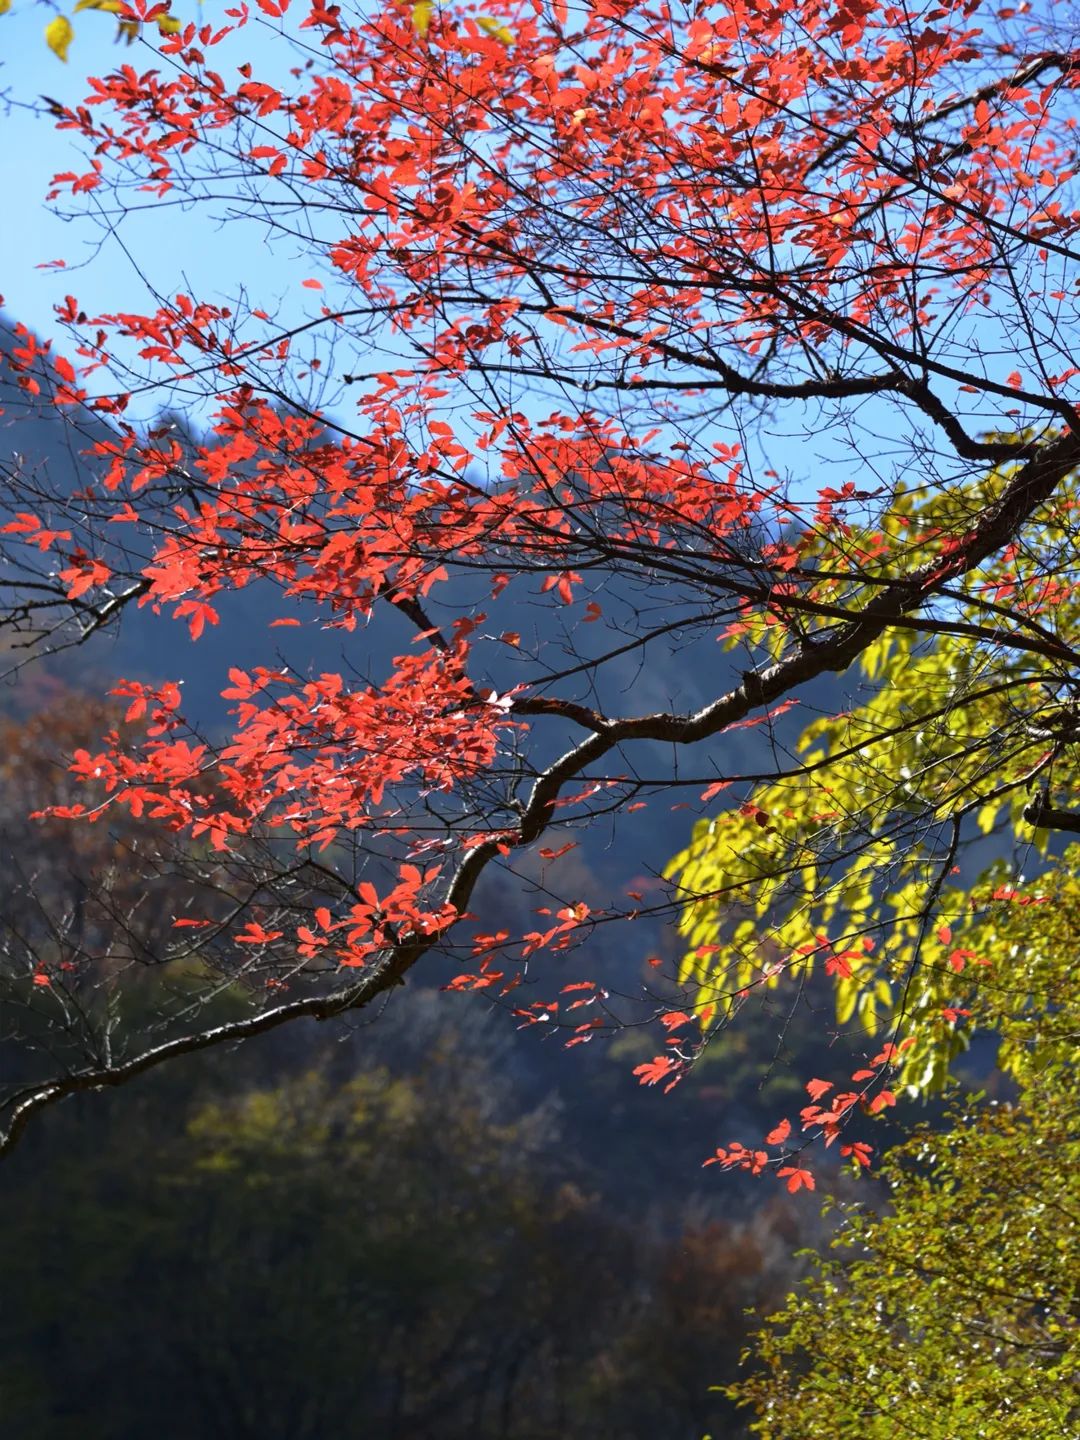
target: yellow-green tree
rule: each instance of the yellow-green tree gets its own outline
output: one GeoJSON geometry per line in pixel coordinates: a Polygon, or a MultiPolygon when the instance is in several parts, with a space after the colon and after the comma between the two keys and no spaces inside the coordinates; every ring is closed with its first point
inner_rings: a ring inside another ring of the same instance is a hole
{"type": "Polygon", "coordinates": [[[1005,1098],[967,1097],[955,1106],[952,1128],[940,1134],[925,1126],[889,1154],[883,1169],[890,1205],[845,1208],[832,1259],[818,1260],[814,1276],[758,1336],[754,1374],[728,1392],[756,1413],[753,1432],[770,1440],[890,1440],[899,1434],[925,1440],[1000,1440],[1075,1434],[1080,1423],[1080,1075],[1074,1062],[1080,1031],[1080,998],[1074,978],[1080,931],[1080,851],[1074,846],[1048,875],[977,926],[980,949],[999,963],[974,1004],[976,1019],[1001,1037],[1001,1060],[1015,1078],[1015,1090],[1005,1098]]]}
{"type": "MultiPolygon", "coordinates": [[[[1080,622],[1076,593],[1075,482],[1070,481],[1038,514],[1023,547],[1007,544],[965,575],[943,584],[931,610],[894,622],[863,648],[844,679],[845,699],[806,724],[767,778],[714,784],[719,809],[696,823],[689,844],[667,867],[680,910],[683,982],[695,991],[707,1035],[756,991],[802,984],[815,973],[835,985],[836,1030],[858,1049],[875,1033],[897,1046],[891,1067],[911,1094],[941,1088],[951,1060],[965,1047],[971,991],[1001,978],[980,937],[1017,888],[1021,872],[1038,872],[1055,831],[1078,830],[1080,710],[1075,696],[1080,622]]],[[[801,612],[808,651],[834,630],[833,612],[872,605],[875,588],[894,581],[889,562],[866,564],[858,595],[852,596],[854,556],[904,552],[906,561],[940,552],[941,537],[973,527],[999,503],[1012,473],[1002,468],[963,488],[901,492],[871,530],[846,523],[799,542],[797,569],[819,575],[812,602],[794,592],[729,637],[755,655],[790,642],[790,628],[801,612]]]]}

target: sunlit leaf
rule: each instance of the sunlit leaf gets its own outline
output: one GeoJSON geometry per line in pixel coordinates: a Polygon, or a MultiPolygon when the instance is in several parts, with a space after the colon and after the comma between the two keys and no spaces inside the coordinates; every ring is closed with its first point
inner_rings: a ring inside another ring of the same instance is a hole
{"type": "Polygon", "coordinates": [[[427,37],[434,11],[434,5],[433,0],[420,0],[412,8],[412,21],[415,29],[421,37],[427,37]]]}
{"type": "Polygon", "coordinates": [[[72,41],[74,32],[70,21],[65,15],[58,15],[46,26],[44,34],[47,46],[60,60],[66,62],[68,57],[68,50],[72,41]]]}
{"type": "Polygon", "coordinates": [[[481,30],[508,46],[513,43],[513,33],[508,27],[496,19],[485,16],[477,17],[476,23],[481,30]]]}

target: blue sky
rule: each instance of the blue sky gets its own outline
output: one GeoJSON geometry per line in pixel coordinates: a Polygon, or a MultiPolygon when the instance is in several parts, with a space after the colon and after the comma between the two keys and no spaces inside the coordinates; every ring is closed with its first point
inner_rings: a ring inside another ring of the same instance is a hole
{"type": "MultiPolygon", "coordinates": [[[[141,71],[165,64],[149,45],[117,43],[116,17],[87,10],[72,17],[76,36],[64,65],[47,49],[42,32],[56,10],[38,0],[13,0],[12,10],[0,17],[0,85],[16,103],[4,118],[3,178],[8,210],[0,241],[0,287],[7,313],[47,335],[59,333],[51,307],[71,291],[90,313],[139,308],[143,298],[122,245],[102,237],[101,227],[82,219],[68,223],[43,203],[52,174],[87,168],[71,135],[57,132],[50,115],[33,115],[22,103],[46,95],[70,106],[87,94],[87,78],[128,62],[141,71]],[[35,268],[59,257],[67,261],[67,270],[35,268]]],[[[243,227],[209,229],[205,212],[184,213],[174,208],[125,218],[119,237],[145,268],[149,280],[169,294],[181,287],[210,300],[233,295],[238,279],[265,298],[282,293],[281,266],[264,246],[253,245],[243,227]]],[[[267,27],[252,22],[237,40],[226,40],[215,53],[215,63],[221,70],[251,59],[259,70],[266,69],[274,39],[267,27]]],[[[224,8],[219,2],[199,8],[192,0],[175,0],[174,10],[180,17],[220,21],[224,8]]],[[[293,269],[288,280],[297,284],[301,276],[293,269]]],[[[62,7],[70,14],[75,0],[62,7]]]]}
{"type": "MultiPolygon", "coordinates": [[[[288,241],[269,246],[261,228],[238,221],[212,226],[207,208],[156,207],[125,216],[115,236],[93,218],[97,195],[90,195],[84,215],[69,223],[43,201],[53,173],[87,168],[72,137],[56,131],[51,117],[16,103],[4,118],[4,177],[9,219],[0,232],[0,288],[8,315],[31,325],[40,335],[61,337],[52,306],[71,292],[90,315],[118,310],[153,310],[157,305],[132,268],[134,257],[150,285],[168,297],[181,290],[204,300],[231,303],[242,286],[252,302],[291,322],[319,312],[321,296],[300,284],[314,272],[311,258],[297,264],[288,241]],[[68,263],[64,270],[36,268],[60,257],[68,263]]],[[[115,17],[87,10],[73,17],[76,35],[65,65],[47,49],[42,31],[57,10],[44,0],[12,0],[12,9],[0,18],[0,87],[7,86],[15,102],[33,101],[42,94],[73,105],[87,94],[87,78],[128,62],[140,70],[169,65],[152,43],[118,44],[115,17]]],[[[774,417],[751,417],[750,452],[762,469],[770,465],[790,475],[798,491],[842,482],[860,469],[856,445],[813,415],[788,406],[774,417]]],[[[213,51],[213,67],[228,77],[240,63],[251,60],[255,74],[271,79],[293,60],[268,22],[257,15],[246,28],[213,51]]],[[[224,24],[227,0],[211,0],[202,8],[193,0],[172,0],[177,16],[224,24]]],[[[870,405],[862,413],[878,437],[892,433],[897,418],[884,407],[870,405]]],[[[736,440],[727,418],[718,422],[710,438],[736,440]]],[[[342,368],[390,368],[385,354],[378,366],[342,364],[342,368]]],[[[75,0],[63,0],[69,14],[75,0]]]]}

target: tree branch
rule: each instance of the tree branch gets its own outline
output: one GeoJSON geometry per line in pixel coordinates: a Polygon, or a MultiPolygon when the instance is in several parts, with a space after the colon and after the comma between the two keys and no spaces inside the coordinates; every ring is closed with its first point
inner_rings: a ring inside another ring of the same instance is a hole
{"type": "MultiPolygon", "coordinates": [[[[1069,434],[1050,442],[1024,464],[943,571],[937,558],[905,581],[887,587],[864,607],[863,612],[821,643],[801,649],[761,671],[749,672],[740,684],[695,713],[682,716],[660,713],[609,722],[591,714],[586,723],[600,727],[569,749],[536,778],[521,817],[518,837],[499,835],[477,845],[459,864],[445,898],[458,916],[463,913],[483,871],[509,842],[521,846],[533,843],[551,823],[561,789],[587,766],[622,744],[636,740],[660,740],[679,745],[692,744],[712,736],[823,673],[845,671],[862,650],[890,626],[925,602],[943,581],[971,570],[1007,542],[1080,462],[1080,439],[1069,434]]],[[[44,1081],[20,1091],[5,1103],[11,1119],[0,1137],[0,1156],[13,1148],[34,1115],[72,1094],[118,1086],[174,1058],[262,1035],[303,1017],[323,1021],[361,1008],[400,983],[418,961],[442,941],[455,921],[434,934],[405,934],[354,983],[332,996],[309,997],[158,1045],[118,1065],[106,1064],[44,1081]]],[[[1044,795],[1024,812],[1030,823],[1080,831],[1080,818],[1048,807],[1044,795]]]]}

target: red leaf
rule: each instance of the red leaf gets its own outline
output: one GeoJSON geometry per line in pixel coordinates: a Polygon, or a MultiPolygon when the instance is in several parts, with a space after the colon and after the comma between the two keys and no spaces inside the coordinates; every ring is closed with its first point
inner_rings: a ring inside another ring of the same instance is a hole
{"type": "Polygon", "coordinates": [[[844,1157],[852,1157],[860,1167],[869,1167],[873,1148],[864,1142],[855,1142],[841,1146],[840,1154],[844,1157]]]}
{"type": "Polygon", "coordinates": [[[765,1141],[767,1145],[782,1145],[788,1138],[791,1132],[791,1124],[789,1120],[785,1118],[765,1136],[765,1141]]]}
{"type": "Polygon", "coordinates": [[[715,782],[707,787],[702,793],[700,797],[702,802],[706,802],[710,800],[727,788],[732,782],[725,780],[715,782]]]}
{"type": "Polygon", "coordinates": [[[694,1016],[688,1012],[668,1012],[660,1016],[660,1022],[667,1030],[673,1030],[694,1022],[694,1016]]]}
{"type": "Polygon", "coordinates": [[[654,1085],[662,1080],[670,1078],[673,1072],[679,1068],[679,1062],[669,1056],[661,1055],[656,1057],[651,1061],[640,1065],[634,1068],[633,1074],[639,1077],[640,1085],[654,1085]]]}
{"type": "Polygon", "coordinates": [[[781,1167],[777,1172],[779,1178],[787,1178],[786,1189],[793,1194],[802,1188],[812,1191],[816,1188],[814,1177],[810,1171],[803,1167],[781,1167]]]}

